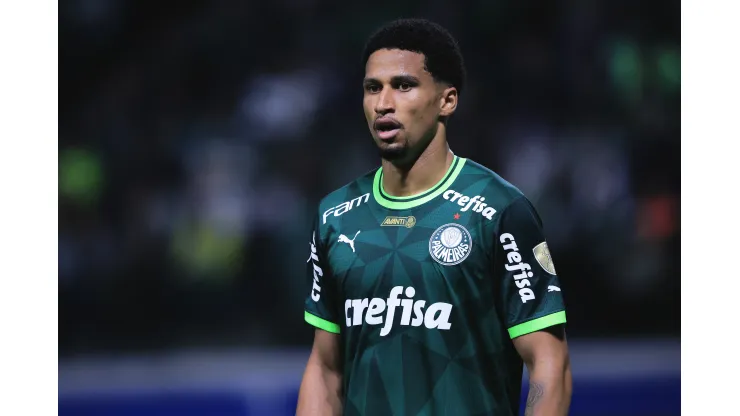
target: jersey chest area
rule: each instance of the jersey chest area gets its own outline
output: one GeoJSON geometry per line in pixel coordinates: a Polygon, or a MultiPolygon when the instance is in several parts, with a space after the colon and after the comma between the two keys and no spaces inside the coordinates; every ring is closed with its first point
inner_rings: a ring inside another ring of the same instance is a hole
{"type": "Polygon", "coordinates": [[[365,215],[357,215],[329,228],[327,235],[328,262],[332,273],[332,279],[340,297],[344,299],[367,299],[387,297],[395,287],[404,293],[414,293],[414,298],[430,301],[449,301],[469,291],[473,291],[490,279],[492,251],[486,233],[490,228],[478,218],[471,215],[464,216],[455,212],[407,212],[387,213],[366,211],[365,215]]]}
{"type": "Polygon", "coordinates": [[[474,216],[440,210],[429,212],[401,212],[388,215],[369,215],[361,220],[345,221],[331,229],[327,235],[328,261],[331,272],[332,285],[335,289],[337,314],[350,334],[381,338],[400,331],[442,330],[447,336],[458,337],[465,328],[461,323],[473,324],[469,315],[483,316],[491,306],[496,288],[492,278],[492,252],[489,234],[491,228],[474,216]]]}

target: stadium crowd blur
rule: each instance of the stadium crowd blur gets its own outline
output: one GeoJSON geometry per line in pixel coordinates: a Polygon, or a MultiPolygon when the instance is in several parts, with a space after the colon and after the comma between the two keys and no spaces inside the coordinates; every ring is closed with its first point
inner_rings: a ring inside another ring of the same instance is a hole
{"type": "Polygon", "coordinates": [[[312,331],[303,322],[310,221],[320,198],[379,164],[362,112],[362,46],[367,36],[381,23],[400,16],[428,17],[447,27],[460,40],[469,78],[448,134],[453,152],[488,166],[519,187],[539,209],[567,301],[570,337],[679,337],[680,6],[678,2],[581,0],[554,1],[412,1],[362,2],[275,0],[268,2],[230,1],[185,1],[177,3],[112,0],[76,0],[60,3],[59,247],[60,354],[145,350],[186,346],[246,346],[309,345],[312,331]]]}

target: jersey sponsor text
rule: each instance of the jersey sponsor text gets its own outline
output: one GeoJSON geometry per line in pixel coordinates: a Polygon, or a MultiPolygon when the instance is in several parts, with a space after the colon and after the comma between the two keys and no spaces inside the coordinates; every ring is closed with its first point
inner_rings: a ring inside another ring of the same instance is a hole
{"type": "Polygon", "coordinates": [[[413,216],[404,217],[392,216],[387,216],[380,225],[383,226],[402,226],[408,228],[412,228],[416,223],[416,218],[413,216]]]}
{"type": "Polygon", "coordinates": [[[491,221],[496,211],[493,207],[488,206],[485,202],[485,198],[478,195],[471,198],[455,191],[451,189],[443,193],[443,198],[452,202],[457,202],[458,205],[462,207],[461,212],[468,211],[472,206],[472,211],[479,213],[484,217],[491,221]]]}
{"type": "Polygon", "coordinates": [[[320,294],[321,290],[320,283],[320,279],[323,275],[323,271],[318,264],[319,260],[317,252],[315,235],[316,235],[315,231],[314,231],[311,244],[310,242],[311,253],[310,260],[312,261],[313,271],[313,284],[311,293],[311,297],[313,301],[318,302],[320,299],[320,294]]]}
{"type": "Polygon", "coordinates": [[[384,324],[380,332],[380,336],[385,336],[389,334],[394,324],[395,311],[398,306],[402,307],[400,325],[419,327],[423,325],[427,328],[432,329],[448,330],[452,327],[449,321],[452,308],[451,304],[442,302],[432,303],[425,310],[426,300],[414,300],[415,290],[412,286],[405,288],[406,299],[398,299],[404,291],[404,286],[397,286],[392,288],[388,299],[376,298],[366,299],[346,299],[345,304],[345,317],[347,327],[366,324],[371,325],[379,325],[384,324]]]}
{"type": "Polygon", "coordinates": [[[338,217],[363,203],[367,203],[369,199],[369,193],[360,196],[349,201],[344,202],[336,206],[329,209],[323,213],[323,223],[326,224],[327,218],[332,212],[335,217],[338,217]]]}
{"type": "Polygon", "coordinates": [[[519,290],[520,298],[524,304],[529,300],[535,300],[534,292],[529,287],[531,284],[528,278],[534,277],[531,271],[531,266],[527,263],[523,262],[513,235],[509,233],[505,233],[500,236],[500,241],[503,245],[503,249],[507,252],[506,256],[507,260],[505,267],[507,271],[520,271],[520,273],[514,275],[515,283],[519,290]]]}

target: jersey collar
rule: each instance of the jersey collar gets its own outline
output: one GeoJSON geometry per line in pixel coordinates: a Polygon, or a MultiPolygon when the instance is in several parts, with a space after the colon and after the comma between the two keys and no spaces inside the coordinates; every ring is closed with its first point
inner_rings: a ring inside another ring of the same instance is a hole
{"type": "Polygon", "coordinates": [[[461,171],[467,159],[459,157],[455,155],[451,164],[445,176],[436,184],[428,190],[419,194],[405,197],[396,197],[388,195],[382,188],[382,183],[383,173],[382,166],[376,171],[373,184],[373,196],[377,203],[386,208],[390,209],[401,210],[413,208],[421,205],[433,199],[441,194],[449,188],[455,180],[461,171]]]}

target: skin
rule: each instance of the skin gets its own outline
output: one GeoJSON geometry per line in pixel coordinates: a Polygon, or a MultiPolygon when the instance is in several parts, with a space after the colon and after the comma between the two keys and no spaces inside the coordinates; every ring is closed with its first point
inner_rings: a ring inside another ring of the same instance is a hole
{"type": "Polygon", "coordinates": [[[564,328],[560,325],[518,337],[513,340],[514,346],[527,367],[529,375],[529,392],[525,409],[525,416],[564,416],[568,414],[572,390],[572,376],[567,343],[564,328]]]}
{"type": "MultiPolygon", "coordinates": [[[[441,180],[451,164],[454,156],[447,145],[446,120],[454,113],[458,103],[458,90],[434,79],[426,69],[424,54],[395,49],[383,49],[375,52],[368,58],[363,86],[364,92],[363,109],[373,139],[379,150],[384,173],[382,184],[385,192],[394,196],[409,196],[424,192],[441,180]],[[381,139],[375,123],[380,118],[390,118],[402,125],[394,138],[381,139]]],[[[566,415],[569,407],[572,386],[567,344],[562,327],[556,327],[515,338],[513,344],[527,366],[530,377],[530,389],[525,415],[566,415]]],[[[300,387],[297,416],[328,415],[341,415],[343,406],[342,376],[339,335],[316,329],[312,349],[300,387]]]]}
{"type": "Polygon", "coordinates": [[[342,374],[340,352],[340,336],[320,329],[315,329],[313,347],[306,366],[300,388],[296,414],[298,416],[341,415],[343,407],[342,380],[342,374]]]}
{"type": "Polygon", "coordinates": [[[458,103],[458,93],[456,88],[437,82],[425,68],[425,56],[418,53],[395,49],[380,49],[368,58],[363,86],[364,91],[363,104],[364,112],[372,137],[380,152],[384,172],[383,187],[388,194],[395,196],[408,196],[423,192],[438,182],[445,174],[453,159],[453,155],[447,143],[445,120],[454,113],[458,103]],[[392,140],[382,140],[375,128],[375,121],[383,116],[401,122],[402,128],[392,140]]]}

